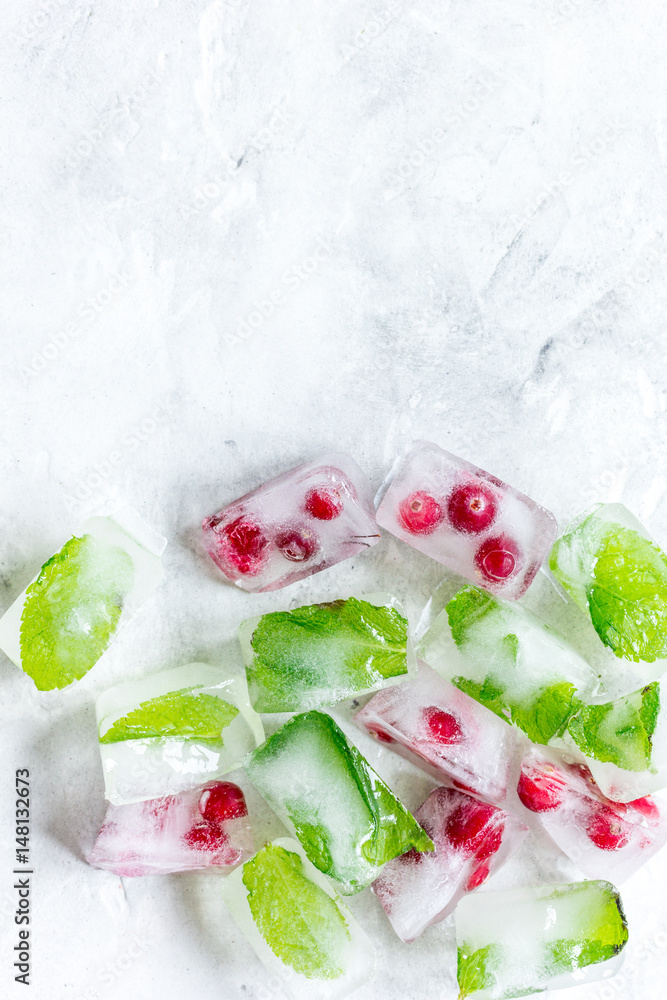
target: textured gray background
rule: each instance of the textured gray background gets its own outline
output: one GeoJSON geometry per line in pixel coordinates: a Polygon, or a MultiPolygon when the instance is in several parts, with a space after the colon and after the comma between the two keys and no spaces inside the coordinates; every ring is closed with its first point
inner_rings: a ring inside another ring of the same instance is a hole
{"type": "MultiPolygon", "coordinates": [[[[216,877],[199,874],[122,882],[83,863],[104,811],[93,711],[94,697],[113,682],[196,659],[228,662],[235,625],[250,614],[355,592],[391,589],[405,600],[413,621],[443,575],[438,566],[386,537],[372,552],[277,594],[255,597],[225,586],[198,546],[200,518],[262,480],[332,446],[352,452],[378,487],[394,454],[415,436],[428,437],[499,475],[554,510],[561,524],[596,499],[623,499],[663,543],[667,540],[665,445],[665,6],[658,0],[510,0],[502,4],[439,0],[291,0],[287,2],[8,0],[0,8],[2,107],[4,414],[0,429],[3,608],[85,517],[130,502],[169,539],[164,584],[87,678],[65,694],[42,695],[2,656],[3,818],[12,806],[11,780],[15,767],[30,767],[34,786],[34,1000],[117,1000],[127,997],[267,1000],[277,995],[222,908],[216,877]]],[[[350,902],[381,952],[377,980],[357,993],[359,1000],[443,999],[455,996],[451,922],[432,930],[411,947],[395,939],[372,896],[350,902]]],[[[632,932],[623,979],[573,993],[579,1000],[662,997],[667,967],[666,857],[658,857],[623,888],[632,932]]],[[[3,996],[23,996],[11,983],[11,827],[2,825],[0,982],[3,996]]],[[[531,841],[495,884],[577,875],[568,863],[531,841]]],[[[414,807],[431,784],[372,749],[379,769],[414,807]]],[[[260,835],[279,830],[260,809],[260,835]]]]}

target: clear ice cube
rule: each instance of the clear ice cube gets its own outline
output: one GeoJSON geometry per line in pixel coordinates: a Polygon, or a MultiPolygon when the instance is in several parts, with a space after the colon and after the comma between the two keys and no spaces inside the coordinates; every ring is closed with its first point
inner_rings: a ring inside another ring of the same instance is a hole
{"type": "Polygon", "coordinates": [[[312,711],[294,717],[249,756],[245,763],[247,774],[278,816],[292,829],[314,866],[337,881],[339,890],[347,894],[357,893],[376,878],[383,864],[413,847],[422,850],[433,850],[433,844],[412,815],[405,809],[331,717],[323,712],[312,711]]]}
{"type": "Polygon", "coordinates": [[[494,594],[510,601],[520,597],[529,586],[547,554],[556,534],[556,520],[550,512],[523,494],[470,463],[452,455],[431,442],[417,441],[394,473],[377,512],[377,523],[403,541],[494,594]]]}
{"type": "Polygon", "coordinates": [[[110,805],[93,848],[87,857],[88,863],[94,867],[108,870],[121,877],[129,877],[187,871],[203,868],[235,866],[253,852],[254,848],[244,795],[238,786],[230,782],[211,782],[201,787],[174,795],[121,805],[110,805]]]}
{"type": "Polygon", "coordinates": [[[654,855],[667,841],[667,817],[663,816],[657,803],[648,796],[626,804],[610,801],[600,790],[586,766],[552,750],[532,747],[524,758],[517,790],[520,801],[531,812],[554,842],[578,867],[584,874],[592,878],[612,877],[617,884],[624,881],[654,855]]]}
{"type": "Polygon", "coordinates": [[[469,894],[460,901],[455,916],[458,957],[457,977],[462,997],[472,996],[477,1000],[501,1000],[542,991],[579,985],[616,975],[622,961],[621,952],[628,939],[627,925],[618,891],[607,881],[588,881],[561,885],[546,885],[501,892],[484,892],[469,894]]]}
{"type": "Polygon", "coordinates": [[[265,845],[257,854],[225,879],[223,887],[223,898],[235,921],[270,974],[279,980],[287,994],[295,1000],[339,1000],[368,981],[374,970],[375,958],[373,946],[333,887],[309,861],[301,845],[291,839],[282,838],[265,845]]]}
{"type": "Polygon", "coordinates": [[[421,662],[417,677],[403,684],[380,691],[356,714],[355,722],[384,744],[431,773],[439,780],[484,799],[494,805],[505,800],[512,772],[517,772],[524,742],[523,737],[491,712],[421,662]]]}
{"type": "Polygon", "coordinates": [[[111,688],[99,697],[96,708],[106,796],[112,803],[119,804],[176,793],[221,776],[240,766],[246,755],[265,738],[260,718],[250,706],[244,677],[227,677],[221,669],[202,663],[192,663],[111,688]]]}
{"type": "Polygon", "coordinates": [[[433,790],[414,815],[435,843],[435,852],[418,852],[413,850],[388,863],[372,886],[398,936],[405,942],[413,940],[429,926],[443,919],[452,912],[463,895],[478,888],[509,859],[528,833],[528,829],[511,814],[451,788],[440,787],[433,790]]]}
{"type": "Polygon", "coordinates": [[[119,626],[127,622],[156,587],[162,577],[161,554],[167,542],[132,509],[127,506],[111,517],[91,517],[83,523],[79,534],[70,538],[59,552],[46,562],[32,582],[14,602],[0,621],[0,646],[12,661],[29,675],[39,690],[63,688],[84,676],[104,653],[119,626]]]}
{"type": "Polygon", "coordinates": [[[399,602],[389,594],[375,594],[362,598],[352,598],[297,608],[291,611],[269,613],[242,623],[239,632],[251,702],[256,711],[270,713],[303,711],[328,705],[399,682],[416,669],[407,619],[399,602]]]}
{"type": "Polygon", "coordinates": [[[246,591],[261,592],[279,589],[363,551],[380,540],[369,482],[359,466],[346,454],[332,453],[291,470],[240,498],[204,520],[202,525],[204,546],[215,563],[230,580],[246,591]]]}

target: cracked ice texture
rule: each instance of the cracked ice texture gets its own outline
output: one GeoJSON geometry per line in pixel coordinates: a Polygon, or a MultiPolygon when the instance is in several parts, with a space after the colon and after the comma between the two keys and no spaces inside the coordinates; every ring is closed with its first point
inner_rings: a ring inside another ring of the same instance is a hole
{"type": "Polygon", "coordinates": [[[548,553],[556,533],[556,520],[550,512],[522,493],[481,469],[427,441],[417,441],[392,472],[390,483],[377,511],[377,523],[403,541],[499,597],[512,601],[525,593],[548,553]]]}
{"type": "Polygon", "coordinates": [[[380,539],[368,480],[355,461],[343,453],[332,453],[293,469],[238,499],[204,520],[202,525],[204,546],[220,570],[239,587],[250,592],[263,592],[279,589],[346,559],[376,544],[380,539]]]}

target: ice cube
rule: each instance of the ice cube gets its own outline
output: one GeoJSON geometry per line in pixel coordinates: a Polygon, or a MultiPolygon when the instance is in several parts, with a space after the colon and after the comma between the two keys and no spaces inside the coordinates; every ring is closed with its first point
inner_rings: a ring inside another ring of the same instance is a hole
{"type": "Polygon", "coordinates": [[[93,867],[109,870],[120,877],[129,877],[185,871],[202,868],[235,866],[252,853],[254,848],[244,795],[238,786],[230,782],[210,782],[201,787],[174,795],[121,805],[110,805],[95,844],[87,859],[93,867]]]}
{"type": "Polygon", "coordinates": [[[628,802],[647,795],[667,785],[667,711],[663,703],[663,692],[667,678],[650,684],[628,695],[604,702],[582,706],[570,720],[561,742],[580,760],[587,765],[604,795],[615,801],[628,802]]]}
{"type": "Polygon", "coordinates": [[[425,769],[438,779],[495,804],[505,800],[512,770],[518,772],[519,762],[523,752],[524,738],[472,698],[421,663],[416,679],[378,692],[355,717],[355,722],[393,750],[425,769]]]}
{"type": "Polygon", "coordinates": [[[552,514],[526,496],[488,473],[426,441],[418,441],[404,458],[394,475],[377,511],[377,523],[411,546],[495,594],[509,600],[519,598],[529,586],[547,554],[556,534],[556,521],[552,514]]]}
{"type": "Polygon", "coordinates": [[[292,611],[270,613],[243,622],[239,630],[251,702],[256,711],[269,713],[302,711],[327,705],[404,680],[408,672],[415,672],[414,655],[408,633],[408,623],[400,603],[389,594],[374,594],[361,599],[353,598],[298,608],[292,611]]]}
{"type": "Polygon", "coordinates": [[[249,704],[244,677],[229,677],[220,669],[204,663],[192,663],[111,688],[99,697],[96,708],[106,795],[111,802],[119,804],[176,793],[221,776],[240,766],[246,754],[265,739],[261,721],[249,704]]]}
{"type": "Polygon", "coordinates": [[[534,615],[517,604],[500,601],[479,588],[466,586],[452,598],[418,643],[418,655],[449,680],[505,720],[520,728],[533,742],[546,744],[563,731],[581,699],[588,699],[594,695],[598,685],[597,676],[589,665],[565,639],[534,615]]]}
{"type": "Polygon", "coordinates": [[[617,657],[652,664],[653,676],[660,676],[667,668],[667,556],[629,510],[621,504],[597,504],[574,521],[553,547],[549,563],[552,572],[575,602],[589,617],[600,639],[617,657]]]}
{"type": "Polygon", "coordinates": [[[629,877],[667,842],[667,818],[662,816],[658,804],[648,796],[626,804],[611,801],[603,795],[586,766],[552,750],[532,747],[525,756],[517,789],[521,802],[535,817],[558,847],[589,877],[598,878],[608,875],[618,884],[629,877]]]}
{"type": "Polygon", "coordinates": [[[579,985],[616,975],[622,961],[621,952],[628,939],[627,925],[618,891],[607,881],[587,881],[561,885],[546,885],[501,892],[481,892],[467,895],[458,905],[455,916],[458,957],[457,977],[462,997],[474,996],[476,1000],[503,1000],[536,992],[579,985]]]}
{"type": "Polygon", "coordinates": [[[360,891],[377,877],[383,864],[413,847],[422,850],[433,850],[432,842],[409,812],[403,807],[329,715],[315,710],[294,717],[249,756],[244,765],[249,777],[280,818],[293,829],[311,862],[320,870],[338,882],[340,891],[350,894],[360,891]]]}
{"type": "Polygon", "coordinates": [[[334,1000],[344,997],[370,979],[374,970],[375,958],[373,946],[332,886],[309,861],[302,847],[292,839],[282,838],[265,845],[257,854],[225,879],[223,887],[223,898],[235,921],[268,971],[283,984],[285,992],[295,1000],[334,1000]]]}
{"type": "Polygon", "coordinates": [[[435,844],[435,852],[429,853],[412,850],[388,863],[372,886],[398,936],[405,942],[413,940],[429,926],[443,919],[452,912],[463,895],[479,887],[514,854],[529,830],[512,815],[491,805],[481,803],[468,795],[451,788],[440,787],[434,790],[414,814],[435,844]]]}
{"type": "Polygon", "coordinates": [[[39,690],[63,688],[84,676],[104,653],[119,626],[127,621],[156,587],[162,576],[161,555],[166,543],[132,508],[126,507],[111,517],[92,517],[84,522],[78,535],[70,538],[60,550],[46,562],[28,587],[14,602],[0,621],[0,646],[12,661],[29,675],[39,690]]]}
{"type": "Polygon", "coordinates": [[[370,486],[363,472],[348,455],[333,453],[293,469],[240,498],[202,521],[204,546],[215,563],[230,580],[246,591],[259,592],[276,590],[350,557],[377,543],[380,537],[376,522],[370,486]]]}

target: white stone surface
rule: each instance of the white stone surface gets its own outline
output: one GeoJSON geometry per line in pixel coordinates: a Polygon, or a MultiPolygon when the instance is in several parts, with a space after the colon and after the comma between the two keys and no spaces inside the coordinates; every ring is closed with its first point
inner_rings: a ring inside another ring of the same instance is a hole
{"type": "MultiPolygon", "coordinates": [[[[595,500],[623,501],[664,545],[667,541],[665,419],[665,6],[658,0],[509,0],[501,4],[438,0],[220,0],[8,0],[0,6],[2,106],[3,417],[0,438],[2,611],[83,518],[131,504],[168,539],[163,583],[88,676],[72,690],[43,695],[3,656],[0,869],[0,992],[12,1000],[26,991],[13,983],[13,771],[31,768],[34,848],[32,1000],[177,1000],[279,1000],[221,902],[218,879],[205,874],[121,881],[83,862],[105,812],[93,701],[110,685],[193,660],[240,663],[232,640],[237,622],[262,612],[366,591],[389,590],[404,599],[414,624],[443,569],[389,536],[366,554],[277,593],[251,596],[226,585],[198,543],[200,519],[264,480],[329,449],[348,450],[379,486],[397,451],[421,436],[489,470],[554,511],[561,525],[595,500]]],[[[349,905],[380,951],[377,978],[357,993],[358,1000],[441,1000],[455,997],[452,925],[447,921],[408,947],[395,939],[375,898],[365,892],[349,905]]],[[[658,855],[622,888],[632,931],[623,978],[571,992],[579,1000],[662,998],[667,970],[667,857],[658,855]]],[[[569,863],[530,841],[492,885],[577,877],[569,863]]],[[[357,741],[410,807],[418,805],[433,783],[360,736],[357,741]]],[[[549,588],[539,580],[526,603],[549,618],[549,588]]],[[[263,811],[261,837],[285,832],[263,811]]]]}

